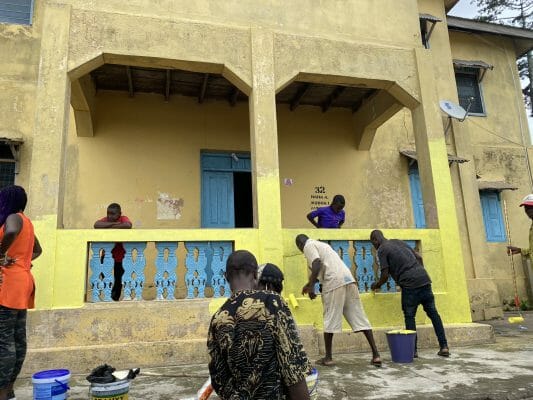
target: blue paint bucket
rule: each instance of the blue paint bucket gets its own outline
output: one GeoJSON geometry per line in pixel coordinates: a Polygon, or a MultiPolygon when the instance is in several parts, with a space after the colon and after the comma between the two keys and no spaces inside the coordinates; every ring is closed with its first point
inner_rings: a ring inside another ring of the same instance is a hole
{"type": "Polygon", "coordinates": [[[68,383],[71,376],[69,370],[65,369],[59,369],[55,370],[48,370],[37,372],[32,376],[33,390],[33,400],[63,400],[67,398],[67,391],[70,389],[68,383]]]}
{"type": "Polygon", "coordinates": [[[415,347],[416,331],[408,330],[394,330],[386,333],[388,343],[391,355],[392,361],[398,363],[409,363],[413,362],[415,347]]]}

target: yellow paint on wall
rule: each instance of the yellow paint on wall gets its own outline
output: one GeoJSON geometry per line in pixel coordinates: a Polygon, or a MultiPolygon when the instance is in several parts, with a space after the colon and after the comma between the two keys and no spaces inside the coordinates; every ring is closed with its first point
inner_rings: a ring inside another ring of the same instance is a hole
{"type": "Polygon", "coordinates": [[[105,216],[107,205],[113,202],[121,203],[123,214],[130,218],[135,228],[199,228],[201,223],[200,211],[201,201],[201,174],[200,157],[202,151],[250,151],[248,108],[246,104],[239,104],[235,107],[220,101],[198,104],[197,99],[175,96],[166,104],[162,95],[138,94],[131,100],[124,93],[112,92],[100,92],[96,99],[95,137],[76,137],[75,127],[71,124],[67,147],[67,180],[64,211],[64,228],[91,228],[96,220],[105,216]],[[180,219],[158,219],[158,201],[162,194],[183,201],[180,219]]]}

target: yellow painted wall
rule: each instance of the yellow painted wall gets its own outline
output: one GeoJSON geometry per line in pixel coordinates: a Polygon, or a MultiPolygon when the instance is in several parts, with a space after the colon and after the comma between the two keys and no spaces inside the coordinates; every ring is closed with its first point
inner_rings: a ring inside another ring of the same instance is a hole
{"type": "MultiPolygon", "coordinates": [[[[67,179],[63,226],[68,229],[91,228],[97,218],[103,216],[109,203],[118,202],[134,224],[134,228],[158,228],[163,227],[200,228],[200,150],[229,151],[249,151],[248,108],[245,102],[232,109],[226,102],[214,101],[199,105],[195,99],[177,96],[166,104],[161,95],[137,94],[131,100],[126,93],[103,91],[96,96],[95,137],[78,137],[71,117],[67,149],[67,179]],[[160,192],[185,200],[182,216],[179,220],[157,220],[157,199],[160,192]]],[[[410,146],[407,129],[412,129],[409,111],[403,111],[380,129],[370,153],[355,149],[351,111],[334,108],[323,114],[319,107],[303,106],[291,113],[286,105],[278,105],[278,128],[283,227],[307,227],[306,215],[311,209],[311,201],[327,201],[311,199],[316,186],[324,185],[330,202],[335,193],[342,193],[347,198],[345,228],[397,228],[414,226],[407,171],[409,161],[399,154],[398,149],[410,146]],[[294,185],[283,185],[284,178],[293,178],[294,185]]]]}
{"type": "MultiPolygon", "coordinates": [[[[443,252],[439,230],[423,229],[384,229],[385,237],[419,241],[426,267],[432,279],[437,307],[445,323],[470,322],[470,311],[466,308],[456,307],[456,302],[463,294],[453,277],[463,275],[462,264],[458,263],[444,271],[441,267],[443,260],[443,252]]],[[[307,265],[304,257],[294,244],[294,240],[297,234],[302,233],[306,234],[310,237],[325,240],[369,240],[371,229],[345,230],[307,230],[287,229],[283,231],[284,251],[284,271],[286,278],[284,293],[287,298],[293,292],[299,303],[299,307],[293,311],[300,323],[322,327],[322,304],[318,301],[313,301],[300,295],[302,287],[307,282],[303,278],[308,272],[307,265]]],[[[400,294],[372,293],[361,294],[362,301],[373,326],[397,326],[403,324],[403,315],[401,311],[400,294]]],[[[425,314],[419,312],[417,316],[417,323],[430,323],[425,314]]]]}
{"type": "Polygon", "coordinates": [[[34,11],[34,26],[25,26],[5,24],[0,23],[0,84],[0,119],[2,123],[0,127],[0,137],[12,139],[23,139],[24,143],[20,150],[21,154],[20,173],[16,177],[16,184],[27,187],[29,177],[34,120],[33,116],[35,112],[35,96],[39,65],[39,60],[42,10],[38,2],[34,11]]]}
{"type": "Polygon", "coordinates": [[[244,103],[231,108],[227,102],[216,101],[199,104],[196,99],[173,95],[167,104],[162,95],[137,93],[134,98],[129,98],[125,92],[100,91],[96,98],[95,137],[77,137],[72,117],[67,145],[67,174],[64,213],[64,228],[92,228],[96,219],[105,216],[107,205],[113,201],[121,204],[124,214],[130,218],[135,228],[199,228],[201,223],[200,206],[200,184],[201,178],[200,155],[202,150],[250,151],[248,105],[244,103]],[[172,198],[181,198],[184,202],[181,219],[158,219],[157,208],[159,193],[167,193],[172,198]]]}
{"type": "Polygon", "coordinates": [[[409,137],[412,132],[411,116],[408,110],[401,111],[390,121],[379,128],[370,151],[358,151],[356,147],[351,111],[344,109],[332,109],[324,114],[319,107],[302,106],[291,112],[288,105],[278,105],[278,130],[283,226],[288,228],[311,227],[305,216],[311,209],[313,201],[330,203],[335,194],[343,194],[346,199],[346,217],[345,228],[393,228],[414,227],[408,176],[408,160],[399,154],[399,150],[413,145],[409,137]],[[325,187],[327,199],[313,199],[315,188],[321,186],[325,187]],[[294,180],[292,185],[285,184],[285,178],[294,180]]]}
{"type": "MultiPolygon", "coordinates": [[[[481,60],[494,66],[493,70],[487,71],[481,84],[486,116],[471,116],[463,123],[467,126],[471,140],[476,174],[486,181],[505,181],[519,188],[515,191],[502,191],[501,199],[506,201],[509,214],[509,226],[513,243],[520,247],[527,247],[530,221],[518,205],[523,197],[532,192],[532,184],[530,174],[527,168],[526,147],[530,145],[530,138],[519,84],[512,40],[488,35],[469,35],[457,32],[450,32],[450,39],[453,59],[472,60],[481,60]]],[[[514,295],[512,271],[505,249],[506,243],[487,243],[482,247],[473,246],[472,254],[484,267],[484,271],[478,271],[478,277],[490,277],[497,286],[502,300],[510,300],[514,295]]],[[[524,271],[520,257],[515,257],[518,290],[521,298],[527,297],[525,283],[524,271]]],[[[479,232],[485,239],[485,231],[479,232]]]]}
{"type": "MultiPolygon", "coordinates": [[[[446,147],[437,115],[436,99],[454,94],[448,35],[443,22],[434,31],[433,57],[421,51],[418,12],[430,12],[443,17],[442,0],[319,2],[310,7],[307,0],[269,2],[268,8],[253,1],[217,3],[205,0],[190,2],[132,0],[126,14],[122,1],[92,2],[68,0],[51,4],[37,1],[36,28],[42,26],[43,48],[39,49],[37,32],[12,35],[18,29],[1,27],[1,45],[8,47],[16,66],[0,63],[1,71],[16,71],[12,96],[24,80],[36,91],[27,90],[19,122],[9,125],[13,131],[33,132],[42,145],[32,151],[34,169],[21,173],[21,182],[29,182],[33,205],[30,211],[47,251],[34,270],[38,281],[38,307],[43,308],[82,307],[88,240],[235,240],[236,248],[248,248],[258,254],[260,261],[285,262],[286,272],[290,269],[295,230],[281,231],[280,226],[288,228],[310,227],[305,219],[314,186],[325,185],[329,197],[341,191],[348,199],[346,230],[328,233],[332,238],[367,239],[370,228],[413,228],[407,173],[407,161],[398,155],[399,148],[413,143],[415,134],[424,159],[424,182],[435,182],[435,190],[426,186],[434,230],[392,229],[391,237],[422,240],[438,293],[438,303],[446,322],[469,321],[453,193],[444,152],[446,147]],[[160,95],[137,94],[132,100],[123,93],[98,92],[96,101],[94,137],[76,137],[71,120],[67,131],[69,95],[66,73],[76,79],[104,61],[161,67],[210,68],[232,78],[250,97],[250,106],[243,104],[231,109],[225,102],[200,105],[193,99],[172,98],[167,104],[160,95]],[[370,152],[354,150],[352,114],[337,109],[323,114],[317,108],[301,107],[291,113],[285,105],[276,107],[273,96],[299,72],[328,83],[378,82],[393,87],[413,100],[414,131],[410,112],[404,109],[378,130],[370,152]],[[259,230],[194,231],[200,225],[199,150],[251,150],[256,155],[254,167],[259,219],[259,230]],[[137,229],[129,231],[97,231],[90,228],[111,201],[119,201],[137,229]],[[154,202],[159,191],[184,199],[183,217],[177,221],[157,221],[154,202]],[[35,75],[39,64],[41,69],[39,85],[22,77],[26,70],[35,75]],[[294,186],[283,186],[282,178],[293,178],[294,186]],[[61,139],[63,130],[69,134],[63,151],[61,139]],[[275,146],[276,125],[279,148],[275,146]],[[417,108],[416,100],[426,102],[417,108]]],[[[388,304],[398,304],[397,294],[376,303],[366,300],[371,318],[380,324],[397,322],[399,315],[379,317],[388,304]]],[[[9,94],[1,99],[2,114],[9,117],[13,106],[9,94]]],[[[316,323],[308,317],[318,309],[301,307],[301,322],[316,323]]],[[[305,278],[301,270],[288,286],[305,278]]],[[[301,268],[303,257],[298,255],[293,261],[301,268]]],[[[453,140],[448,140],[448,148],[453,150],[453,140]]],[[[452,181],[458,184],[456,169],[452,181]]]]}
{"type": "MultiPolygon", "coordinates": [[[[376,42],[412,46],[418,34],[416,4],[415,0],[380,0],[379,2],[363,0],[354,0],[342,2],[295,0],[290,2],[277,0],[266,3],[258,3],[252,0],[238,1],[234,0],[221,3],[207,0],[189,1],[160,0],[156,1],[142,0],[129,1],[128,10],[129,14],[172,20],[192,20],[222,25],[246,27],[260,26],[275,30],[298,34],[344,39],[355,39],[362,42],[376,42]],[[410,21],[411,23],[395,24],[397,20],[410,21]]],[[[71,4],[73,8],[111,14],[125,12],[123,2],[119,0],[91,3],[81,0],[62,0],[63,3],[71,4]]],[[[213,46],[213,43],[204,43],[205,46],[213,46]]]]}

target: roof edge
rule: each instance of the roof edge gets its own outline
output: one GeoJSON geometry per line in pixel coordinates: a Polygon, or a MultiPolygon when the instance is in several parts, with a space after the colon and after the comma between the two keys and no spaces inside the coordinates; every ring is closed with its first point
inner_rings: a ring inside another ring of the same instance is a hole
{"type": "Polygon", "coordinates": [[[460,1],[458,0],[444,0],[444,4],[446,13],[447,13],[460,1]]]}

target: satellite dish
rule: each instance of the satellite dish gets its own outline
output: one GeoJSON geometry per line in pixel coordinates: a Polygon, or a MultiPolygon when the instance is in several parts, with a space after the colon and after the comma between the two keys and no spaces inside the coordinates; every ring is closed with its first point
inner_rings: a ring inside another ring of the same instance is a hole
{"type": "Polygon", "coordinates": [[[461,106],[451,101],[447,100],[442,100],[439,102],[440,108],[444,113],[448,115],[448,124],[445,130],[444,134],[446,135],[448,131],[451,126],[451,118],[457,119],[459,122],[463,122],[467,117],[472,104],[475,98],[471,97],[470,96],[468,106],[466,110],[461,106]]]}
{"type": "Polygon", "coordinates": [[[468,113],[463,107],[448,100],[441,100],[439,103],[441,110],[445,113],[450,117],[458,120],[462,122],[468,115],[468,113]]]}

